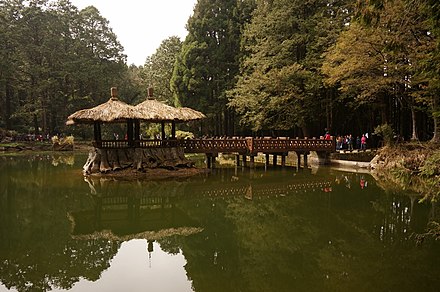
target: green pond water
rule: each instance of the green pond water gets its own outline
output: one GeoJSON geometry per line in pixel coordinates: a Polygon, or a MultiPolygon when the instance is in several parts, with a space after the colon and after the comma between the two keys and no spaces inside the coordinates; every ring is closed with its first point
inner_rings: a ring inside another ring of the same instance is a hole
{"type": "Polygon", "coordinates": [[[368,173],[344,172],[329,168],[297,169],[293,168],[279,169],[219,167],[210,173],[186,179],[153,181],[118,181],[83,177],[81,172],[86,156],[41,154],[32,156],[0,156],[0,291],[288,291],[440,291],[440,243],[429,239],[418,245],[414,234],[423,233],[439,207],[429,202],[419,203],[416,194],[385,192],[368,173]]]}

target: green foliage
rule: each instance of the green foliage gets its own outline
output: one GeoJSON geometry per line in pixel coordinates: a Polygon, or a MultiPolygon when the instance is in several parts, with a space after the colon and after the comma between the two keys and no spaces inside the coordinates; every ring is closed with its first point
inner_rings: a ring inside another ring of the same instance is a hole
{"type": "Polygon", "coordinates": [[[170,105],[180,106],[179,100],[175,100],[171,88],[171,81],[177,56],[181,50],[182,43],[176,35],[163,41],[160,46],[152,56],[148,57],[142,70],[142,82],[144,88],[153,87],[154,89],[154,97],[159,100],[163,101],[170,105]]]}
{"type": "Polygon", "coordinates": [[[440,176],[440,150],[437,150],[428,157],[420,168],[420,175],[426,177],[440,176]]]}
{"type": "Polygon", "coordinates": [[[179,139],[194,139],[194,137],[195,137],[193,133],[186,131],[177,130],[176,133],[176,138],[179,139]]]}
{"type": "Polygon", "coordinates": [[[176,37],[165,39],[152,57],[148,57],[144,66],[127,66],[123,49],[105,18],[92,6],[79,10],[67,0],[52,1],[46,0],[19,1],[4,0],[0,5],[0,127],[23,132],[63,133],[67,131],[86,138],[92,132],[85,128],[67,129],[64,123],[67,116],[77,110],[94,106],[107,100],[110,86],[118,86],[121,99],[134,105],[145,98],[145,89],[150,86],[154,87],[155,97],[169,104],[188,106],[203,112],[208,116],[196,133],[218,135],[249,134],[251,130],[296,130],[301,127],[305,134],[309,127],[322,130],[325,126],[333,132],[352,132],[371,131],[376,125],[388,123],[401,135],[409,131],[409,120],[413,126],[413,138],[417,138],[416,125],[423,125],[426,136],[433,132],[433,141],[440,141],[440,16],[438,0],[381,0],[367,1],[345,0],[275,0],[269,1],[199,0],[187,24],[188,34],[183,43],[176,37]],[[433,123],[421,123],[420,117],[433,119],[433,123]]]}
{"type": "Polygon", "coordinates": [[[2,104],[0,113],[6,128],[21,130],[32,128],[37,134],[40,130],[45,134],[65,131],[65,121],[67,116],[78,109],[95,105],[107,99],[109,88],[120,82],[123,73],[126,69],[126,56],[122,54],[123,49],[109,25],[108,20],[101,16],[98,10],[91,5],[80,11],[68,1],[23,1],[5,0],[0,7],[0,28],[2,40],[0,47],[0,100],[2,104]]]}
{"type": "Polygon", "coordinates": [[[384,145],[389,146],[393,144],[395,133],[391,125],[387,124],[381,124],[383,125],[378,125],[374,130],[374,134],[379,136],[383,138],[384,144],[384,145]]]}
{"type": "Polygon", "coordinates": [[[67,145],[74,145],[74,136],[69,136],[61,138],[60,138],[56,135],[51,138],[52,144],[67,145]]]}
{"type": "Polygon", "coordinates": [[[196,5],[194,11],[187,24],[188,34],[183,44],[182,49],[177,59],[171,83],[174,96],[175,103],[194,108],[203,112],[208,116],[208,120],[205,124],[205,131],[210,133],[219,135],[222,133],[233,134],[233,116],[227,108],[226,91],[233,87],[239,67],[241,32],[244,23],[248,20],[253,1],[215,0],[199,0],[196,5]]]}
{"type": "Polygon", "coordinates": [[[323,83],[319,73],[322,61],[321,55],[326,48],[336,40],[337,33],[343,26],[345,18],[349,16],[346,1],[330,4],[326,1],[275,0],[268,2],[263,1],[257,2],[257,6],[250,24],[246,28],[244,32],[244,41],[245,49],[248,54],[242,64],[242,72],[234,89],[229,91],[230,99],[229,105],[238,111],[242,115],[241,123],[251,126],[253,130],[268,129],[291,129],[295,126],[306,128],[308,124],[315,122],[322,118],[322,110],[321,105],[326,97],[323,88],[323,83]]]}
{"type": "Polygon", "coordinates": [[[412,139],[417,139],[416,119],[415,110],[427,104],[431,109],[432,113],[438,111],[438,92],[435,85],[438,74],[432,72],[435,67],[438,71],[439,58],[436,59],[435,45],[438,41],[434,26],[429,21],[429,16],[432,11],[425,0],[408,1],[404,0],[358,2],[357,11],[357,21],[352,21],[346,30],[340,36],[336,44],[326,52],[323,70],[326,76],[326,84],[333,86],[337,86],[345,99],[354,109],[367,104],[370,109],[376,109],[381,117],[381,123],[395,122],[390,119],[391,114],[386,110],[394,107],[396,111],[406,112],[411,115],[406,118],[412,122],[412,139]]]}
{"type": "Polygon", "coordinates": [[[159,124],[149,124],[143,129],[144,137],[144,138],[149,139],[155,139],[157,135],[161,133],[161,125],[159,124]]]}

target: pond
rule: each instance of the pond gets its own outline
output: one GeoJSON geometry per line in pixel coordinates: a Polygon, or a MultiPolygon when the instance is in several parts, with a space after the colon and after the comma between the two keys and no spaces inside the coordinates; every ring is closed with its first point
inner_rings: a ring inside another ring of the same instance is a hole
{"type": "Polygon", "coordinates": [[[418,195],[384,191],[369,173],[344,172],[325,167],[298,170],[294,168],[279,169],[219,167],[209,173],[185,179],[152,181],[125,181],[83,177],[81,171],[86,156],[41,154],[29,156],[0,156],[0,291],[437,291],[440,286],[440,243],[430,240],[418,241],[413,234],[425,232],[428,222],[435,214],[437,205],[427,202],[420,203],[418,195]]]}

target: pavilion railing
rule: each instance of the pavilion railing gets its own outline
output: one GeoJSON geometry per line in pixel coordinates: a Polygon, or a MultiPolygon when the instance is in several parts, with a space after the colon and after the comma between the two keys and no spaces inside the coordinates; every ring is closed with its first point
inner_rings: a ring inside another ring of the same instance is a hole
{"type": "Polygon", "coordinates": [[[159,148],[182,147],[186,153],[228,153],[255,154],[260,152],[265,153],[281,153],[291,151],[312,151],[335,152],[335,146],[334,140],[312,139],[304,139],[283,137],[273,138],[234,137],[232,138],[213,138],[193,139],[171,140],[136,140],[132,141],[122,140],[102,140],[93,142],[94,147],[106,149],[137,148],[159,148]]]}

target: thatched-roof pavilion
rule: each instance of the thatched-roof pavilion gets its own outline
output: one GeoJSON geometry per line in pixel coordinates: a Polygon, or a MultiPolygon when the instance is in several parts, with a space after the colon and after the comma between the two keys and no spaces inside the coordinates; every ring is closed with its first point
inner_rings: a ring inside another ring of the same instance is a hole
{"type": "Polygon", "coordinates": [[[174,139],[176,130],[175,127],[176,123],[204,119],[205,115],[197,111],[187,108],[175,108],[152,98],[152,89],[149,87],[147,100],[135,106],[129,105],[117,99],[117,88],[111,88],[111,99],[102,104],[92,108],[80,110],[69,116],[66,124],[87,123],[93,123],[94,127],[94,140],[95,152],[90,155],[84,167],[84,173],[91,173],[99,169],[102,172],[123,167],[124,164],[129,165],[136,165],[137,169],[143,168],[143,165],[164,165],[162,166],[189,165],[191,164],[184,156],[183,150],[174,139]],[[118,141],[116,140],[102,140],[101,133],[101,123],[127,123],[127,134],[126,139],[118,141]],[[140,121],[162,123],[162,141],[152,140],[140,140],[140,121]],[[171,137],[171,141],[164,141],[165,135],[165,122],[172,122],[171,137]]]}
{"type": "Polygon", "coordinates": [[[117,97],[117,90],[114,86],[111,90],[111,97],[108,101],[93,108],[80,110],[69,116],[66,124],[69,125],[80,123],[91,123],[95,124],[94,133],[95,142],[101,140],[101,132],[100,127],[101,123],[127,123],[127,130],[128,140],[138,140],[140,129],[139,122],[144,121],[162,124],[162,140],[165,136],[165,130],[164,123],[168,122],[172,123],[172,133],[171,137],[175,139],[175,123],[193,121],[202,119],[207,117],[202,113],[189,108],[175,108],[153,98],[151,88],[148,89],[148,96],[146,100],[135,106],[129,105],[121,101],[117,97]],[[135,126],[134,137],[133,136],[133,122],[135,126]]]}

